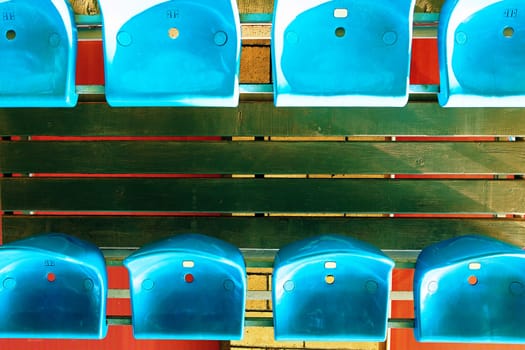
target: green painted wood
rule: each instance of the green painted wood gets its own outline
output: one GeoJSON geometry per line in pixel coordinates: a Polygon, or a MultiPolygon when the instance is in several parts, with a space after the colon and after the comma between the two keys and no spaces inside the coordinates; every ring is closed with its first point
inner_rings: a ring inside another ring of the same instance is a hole
{"type": "Polygon", "coordinates": [[[9,242],[43,232],[63,232],[91,241],[101,247],[138,247],[173,235],[192,232],[205,234],[222,239],[242,248],[277,249],[284,245],[300,239],[326,233],[337,233],[363,240],[384,249],[419,249],[442,240],[465,234],[477,233],[503,240],[516,245],[525,247],[525,220],[472,219],[401,219],[379,218],[323,218],[301,217],[278,218],[270,217],[178,217],[110,216],[4,216],[2,220],[4,235],[4,242],[9,242]]]}
{"type": "Polygon", "coordinates": [[[453,180],[448,181],[394,180],[257,179],[135,179],[106,178],[102,179],[3,178],[2,204],[4,210],[99,211],[170,211],[193,212],[266,212],[331,213],[410,212],[427,213],[488,212],[525,212],[525,181],[475,181],[453,180]]]}
{"type": "Polygon", "coordinates": [[[358,142],[82,142],[7,142],[0,142],[0,172],[7,173],[154,173],[227,174],[380,174],[403,173],[525,173],[525,142],[509,143],[438,143],[358,142]]]}
{"type": "Polygon", "coordinates": [[[159,136],[163,135],[202,136],[319,136],[342,135],[525,135],[525,123],[523,123],[523,109],[515,108],[488,109],[476,108],[442,108],[435,102],[414,102],[403,108],[275,108],[271,102],[243,102],[236,108],[112,108],[103,103],[91,103],[79,104],[75,109],[0,109],[0,135],[77,135],[100,136],[116,135],[133,136],[159,136]]]}

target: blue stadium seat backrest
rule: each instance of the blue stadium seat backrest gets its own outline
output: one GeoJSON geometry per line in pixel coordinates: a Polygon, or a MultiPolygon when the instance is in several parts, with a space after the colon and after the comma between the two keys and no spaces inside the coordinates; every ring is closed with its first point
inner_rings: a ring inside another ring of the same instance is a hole
{"type": "Polygon", "coordinates": [[[272,289],[275,338],[279,340],[346,341],[384,341],[386,337],[392,269],[394,265],[393,261],[378,249],[363,242],[339,235],[322,235],[292,243],[280,249],[275,257],[272,289]]]}
{"type": "Polygon", "coordinates": [[[77,30],[72,11],[67,0],[5,0],[0,2],[0,107],[72,107],[76,105],[78,97],[75,84],[77,45],[77,30]]]}
{"type": "Polygon", "coordinates": [[[446,0],[440,15],[438,34],[440,77],[439,103],[445,107],[525,107],[525,3],[521,0],[486,0],[480,1],[458,0],[446,0]]]}
{"type": "Polygon", "coordinates": [[[220,340],[241,339],[243,333],[246,291],[246,269],[243,257],[239,249],[228,243],[215,238],[198,234],[182,234],[145,246],[127,258],[124,263],[130,273],[130,283],[134,337],[140,339],[197,339],[220,340]]]}
{"type": "Polygon", "coordinates": [[[103,31],[105,64],[106,98],[110,106],[216,106],[233,107],[238,104],[239,92],[238,80],[240,63],[240,22],[236,0],[100,0],[104,26],[103,31]]]}
{"type": "Polygon", "coordinates": [[[275,104],[279,106],[404,106],[408,100],[409,70],[411,53],[414,0],[371,1],[367,0],[314,0],[307,1],[285,0],[275,0],[272,39],[272,55],[275,104]]]}
{"type": "Polygon", "coordinates": [[[509,244],[483,236],[467,235],[443,241],[423,249],[417,260],[414,281],[415,325],[415,336],[418,341],[430,342],[499,343],[525,343],[525,313],[520,311],[525,309],[525,251],[509,244]]]}
{"type": "Polygon", "coordinates": [[[89,243],[67,235],[51,233],[37,236],[13,242],[0,246],[0,338],[44,338],[99,339],[104,338],[107,330],[106,317],[107,282],[106,267],[104,257],[97,247],[89,243]]]}

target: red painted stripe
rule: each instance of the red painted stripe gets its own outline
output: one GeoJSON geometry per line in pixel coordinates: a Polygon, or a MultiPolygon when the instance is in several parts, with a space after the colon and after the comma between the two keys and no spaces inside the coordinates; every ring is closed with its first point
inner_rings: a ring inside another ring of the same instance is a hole
{"type": "Polygon", "coordinates": [[[491,344],[460,343],[456,344],[452,343],[420,343],[416,342],[412,329],[391,329],[390,345],[390,349],[395,350],[525,350],[525,345],[491,344]]]}
{"type": "Polygon", "coordinates": [[[224,176],[217,174],[124,174],[126,173],[118,174],[99,174],[77,173],[32,173],[30,177],[41,178],[220,178],[224,176]]]}
{"type": "Polygon", "coordinates": [[[475,135],[469,136],[427,136],[421,135],[419,136],[395,136],[396,142],[494,142],[498,140],[495,136],[476,136],[475,135]]]}
{"type": "MultiPolygon", "coordinates": [[[[403,180],[422,179],[437,179],[458,180],[493,180],[496,176],[493,174],[430,174],[395,174],[395,179],[403,180]]],[[[512,174],[512,178],[514,177],[512,174]]]]}
{"type": "Polygon", "coordinates": [[[395,218],[414,219],[421,219],[425,218],[436,219],[494,219],[496,215],[489,213],[472,213],[474,214],[454,213],[396,213],[391,217],[395,218]]]}
{"type": "Polygon", "coordinates": [[[198,142],[207,141],[220,141],[222,137],[198,136],[138,136],[140,137],[134,136],[59,136],[41,135],[36,136],[31,136],[31,141],[62,141],[66,142],[77,141],[200,141],[198,142]]]}
{"type": "MultiPolygon", "coordinates": [[[[127,216],[134,217],[138,216],[151,217],[219,217],[224,215],[221,213],[213,213],[191,212],[158,212],[154,211],[150,212],[136,211],[45,211],[38,210],[34,211],[31,211],[31,215],[38,216],[127,216]]],[[[27,215],[23,212],[14,210],[13,215],[27,215]]]]}

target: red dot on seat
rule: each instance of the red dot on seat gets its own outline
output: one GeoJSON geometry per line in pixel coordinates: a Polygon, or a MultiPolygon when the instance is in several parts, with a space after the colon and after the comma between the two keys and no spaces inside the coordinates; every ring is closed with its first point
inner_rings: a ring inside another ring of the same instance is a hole
{"type": "Polygon", "coordinates": [[[472,275],[468,277],[468,283],[471,285],[476,285],[478,282],[478,278],[476,276],[472,275]]]}
{"type": "Polygon", "coordinates": [[[189,274],[185,274],[184,279],[186,283],[192,283],[194,280],[194,276],[192,274],[188,273],[189,274]]]}
{"type": "Polygon", "coordinates": [[[50,272],[50,273],[47,274],[47,280],[50,282],[54,282],[56,280],[56,276],[55,274],[50,272]]]}

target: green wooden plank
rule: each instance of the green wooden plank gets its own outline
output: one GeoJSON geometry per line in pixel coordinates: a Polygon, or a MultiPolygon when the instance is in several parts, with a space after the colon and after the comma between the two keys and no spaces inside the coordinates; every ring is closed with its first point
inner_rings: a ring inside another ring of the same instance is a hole
{"type": "Polygon", "coordinates": [[[106,103],[89,103],[79,104],[75,109],[0,109],[0,135],[30,135],[145,136],[179,135],[186,136],[254,136],[319,136],[342,135],[525,135],[525,123],[523,123],[523,109],[515,108],[441,108],[436,102],[413,102],[402,108],[275,108],[271,102],[244,102],[237,108],[110,108],[106,103]]]}
{"type": "Polygon", "coordinates": [[[525,212],[525,181],[466,181],[376,180],[274,179],[125,179],[116,178],[104,179],[2,178],[3,188],[2,198],[4,210],[97,211],[170,211],[193,212],[217,212],[326,213],[393,213],[410,212],[433,213],[483,212],[525,212]]]}
{"type": "Polygon", "coordinates": [[[0,142],[0,172],[7,173],[160,173],[221,174],[374,174],[407,173],[525,173],[525,142],[509,143],[440,143],[356,142],[0,142]]]}
{"type": "Polygon", "coordinates": [[[5,243],[45,232],[63,232],[91,241],[101,247],[138,247],[173,235],[191,232],[209,235],[225,240],[241,248],[276,249],[297,240],[321,234],[336,233],[360,239],[383,249],[417,250],[439,241],[460,235],[476,233],[500,239],[525,248],[525,220],[471,219],[403,219],[377,218],[323,218],[301,217],[278,218],[270,217],[163,217],[109,216],[4,216],[2,220],[5,243]]]}

